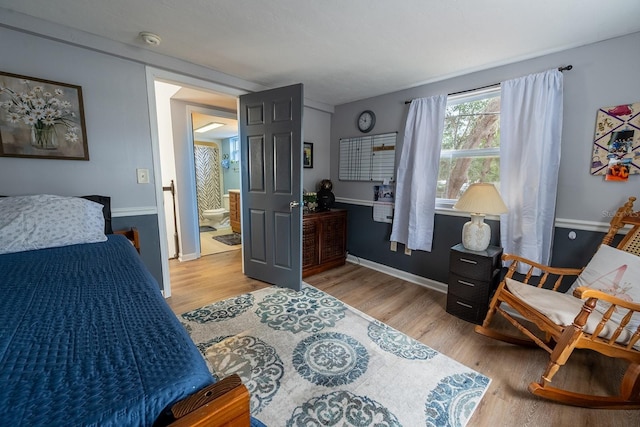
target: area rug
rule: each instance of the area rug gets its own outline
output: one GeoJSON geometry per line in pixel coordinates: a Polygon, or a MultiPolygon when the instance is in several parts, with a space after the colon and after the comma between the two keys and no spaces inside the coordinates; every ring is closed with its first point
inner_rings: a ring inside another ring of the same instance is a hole
{"type": "Polygon", "coordinates": [[[213,375],[220,379],[236,372],[250,391],[251,398],[251,414],[268,426],[460,426],[465,426],[488,388],[490,379],[311,286],[306,284],[300,292],[276,287],[267,288],[208,305],[182,315],[180,319],[205,358],[213,375]]]}
{"type": "Polygon", "coordinates": [[[213,240],[214,239],[223,243],[227,245],[237,245],[241,244],[241,235],[237,233],[232,234],[213,236],[213,240]]]}
{"type": "Polygon", "coordinates": [[[199,231],[202,232],[214,231],[218,230],[214,227],[206,225],[202,226],[199,226],[199,231]]]}

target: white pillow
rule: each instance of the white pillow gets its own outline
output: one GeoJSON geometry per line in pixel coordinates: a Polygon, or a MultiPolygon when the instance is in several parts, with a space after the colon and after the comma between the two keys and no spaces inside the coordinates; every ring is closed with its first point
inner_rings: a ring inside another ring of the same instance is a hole
{"type": "MultiPolygon", "coordinates": [[[[631,302],[640,303],[640,257],[636,255],[605,245],[600,245],[599,249],[571,287],[566,293],[572,294],[575,289],[581,286],[605,292],[620,299],[631,302]]],[[[640,313],[636,312],[626,327],[633,332],[640,324],[640,313]]],[[[617,308],[610,318],[619,324],[627,313],[627,310],[617,308]]],[[[596,308],[603,315],[610,306],[607,302],[598,301],[596,308]]]]}
{"type": "Polygon", "coordinates": [[[101,242],[107,240],[104,231],[104,219],[101,204],[80,198],[51,195],[35,195],[0,198],[0,254],[85,243],[101,242]]]}

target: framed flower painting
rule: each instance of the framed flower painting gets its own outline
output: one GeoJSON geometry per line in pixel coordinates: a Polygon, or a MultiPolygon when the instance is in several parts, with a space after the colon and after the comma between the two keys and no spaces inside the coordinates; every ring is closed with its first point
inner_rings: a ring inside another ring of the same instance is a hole
{"type": "Polygon", "coordinates": [[[89,160],[88,148],[83,110],[82,90],[80,86],[0,72],[0,156],[32,158],[78,160],[89,160]]]}

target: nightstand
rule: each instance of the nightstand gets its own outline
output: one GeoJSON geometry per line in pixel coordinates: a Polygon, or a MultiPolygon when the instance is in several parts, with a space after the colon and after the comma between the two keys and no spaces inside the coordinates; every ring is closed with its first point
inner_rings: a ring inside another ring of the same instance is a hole
{"type": "Polygon", "coordinates": [[[139,233],[137,229],[138,228],[133,227],[127,230],[118,230],[114,231],[114,234],[120,234],[125,236],[131,243],[139,254],[140,252],[140,246],[139,233]]]}
{"type": "Polygon", "coordinates": [[[452,247],[450,251],[450,259],[447,302],[446,311],[464,320],[481,325],[487,312],[490,299],[499,282],[500,277],[502,248],[490,245],[485,251],[473,251],[465,249],[461,243],[452,247]]]}

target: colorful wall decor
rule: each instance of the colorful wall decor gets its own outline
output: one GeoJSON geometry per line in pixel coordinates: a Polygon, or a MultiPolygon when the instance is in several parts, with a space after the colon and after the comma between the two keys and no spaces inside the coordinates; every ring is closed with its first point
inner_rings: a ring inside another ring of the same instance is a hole
{"type": "Polygon", "coordinates": [[[627,181],[630,174],[640,174],[640,102],[632,104],[626,104],[600,108],[597,113],[591,168],[591,175],[605,175],[605,180],[612,181],[627,181]]]}

